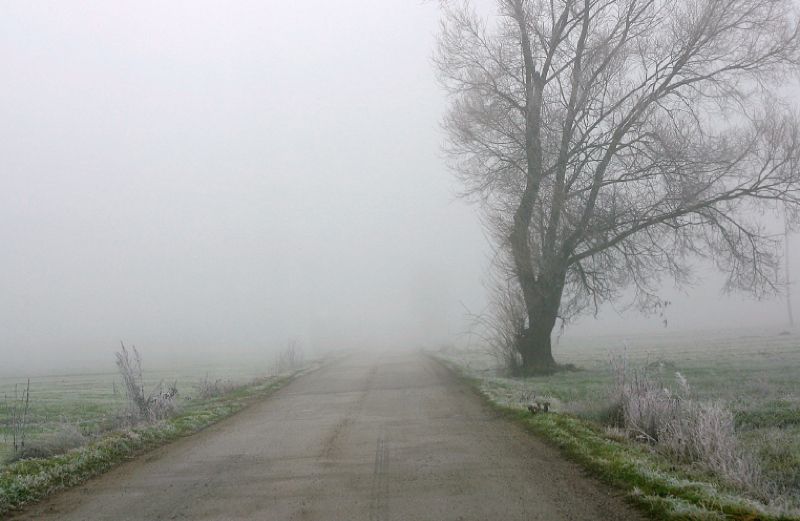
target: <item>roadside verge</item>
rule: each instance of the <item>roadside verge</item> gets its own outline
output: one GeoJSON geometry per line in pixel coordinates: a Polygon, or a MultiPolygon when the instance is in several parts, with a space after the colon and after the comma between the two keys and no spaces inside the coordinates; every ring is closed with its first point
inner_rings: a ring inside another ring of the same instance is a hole
{"type": "Polygon", "coordinates": [[[320,366],[313,366],[286,375],[266,378],[252,385],[242,387],[221,396],[204,400],[194,400],[183,407],[179,414],[157,423],[138,426],[129,429],[111,432],[97,440],[63,454],[45,458],[24,459],[0,467],[0,516],[42,499],[54,493],[80,484],[111,469],[120,464],[153,449],[183,437],[191,435],[240,411],[249,405],[269,396],[298,377],[315,370],[320,366]]]}
{"type": "Polygon", "coordinates": [[[733,488],[721,483],[709,474],[677,466],[661,455],[640,444],[608,434],[600,425],[566,414],[550,412],[532,415],[521,403],[519,408],[498,403],[485,389],[483,379],[468,374],[462,367],[450,360],[431,354],[429,355],[465,382],[490,406],[504,417],[559,448],[566,457],[584,467],[589,473],[624,493],[627,500],[654,519],[672,521],[683,520],[788,521],[799,518],[769,512],[762,504],[738,495],[733,488]]]}

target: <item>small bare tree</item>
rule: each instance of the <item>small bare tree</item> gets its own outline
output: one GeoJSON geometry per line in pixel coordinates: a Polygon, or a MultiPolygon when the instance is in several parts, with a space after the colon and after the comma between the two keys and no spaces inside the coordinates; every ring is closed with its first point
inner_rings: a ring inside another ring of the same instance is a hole
{"type": "Polygon", "coordinates": [[[798,116],[778,90],[800,63],[797,12],[792,0],[496,0],[497,18],[481,18],[466,0],[442,1],[444,16],[435,60],[441,81],[451,100],[445,123],[452,166],[464,185],[464,195],[480,202],[490,230],[509,260],[525,301],[526,324],[517,346],[526,371],[554,369],[550,335],[558,319],[565,320],[619,296],[626,287],[635,287],[635,304],[645,311],[659,307],[658,286],[663,275],[682,285],[692,280],[691,261],[696,255],[710,259],[727,274],[726,289],[744,289],[760,295],[776,290],[780,236],[768,231],[759,215],[785,205],[796,222],[798,214],[800,139],[798,116]]]}
{"type": "Polygon", "coordinates": [[[518,347],[520,337],[524,334],[526,323],[526,317],[524,301],[514,279],[504,281],[495,281],[490,288],[490,299],[488,308],[484,313],[472,315],[471,333],[475,335],[486,344],[490,353],[501,367],[511,375],[520,375],[523,371],[522,361],[518,347]]]}
{"type": "Polygon", "coordinates": [[[133,421],[141,420],[154,421],[165,419],[175,412],[176,402],[178,395],[177,382],[165,387],[163,380],[148,394],[145,392],[141,356],[134,345],[130,352],[121,341],[121,350],[115,353],[116,363],[123,380],[128,400],[129,413],[133,421]]]}
{"type": "Polygon", "coordinates": [[[304,362],[304,353],[300,341],[291,337],[287,343],[286,349],[277,355],[273,366],[273,374],[276,375],[288,371],[294,371],[300,369],[304,362]]]}
{"type": "Polygon", "coordinates": [[[133,413],[140,417],[145,418],[148,416],[147,398],[145,396],[143,378],[141,356],[134,345],[130,352],[122,341],[120,350],[115,354],[117,366],[123,381],[129,405],[133,413]]]}
{"type": "Polygon", "coordinates": [[[29,426],[30,394],[30,379],[28,379],[26,385],[23,387],[18,384],[14,384],[14,393],[12,397],[4,396],[5,411],[7,418],[7,429],[10,435],[13,454],[17,456],[25,451],[26,442],[29,426]]]}

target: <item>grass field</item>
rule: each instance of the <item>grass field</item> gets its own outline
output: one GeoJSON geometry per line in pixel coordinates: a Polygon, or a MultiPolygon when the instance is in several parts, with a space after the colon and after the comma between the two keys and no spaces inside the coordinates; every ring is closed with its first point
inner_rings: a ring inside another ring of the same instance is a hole
{"type": "MultiPolygon", "coordinates": [[[[30,378],[30,406],[28,416],[28,442],[34,444],[65,429],[76,430],[90,438],[114,427],[127,402],[124,389],[112,358],[106,367],[98,367],[97,371],[74,374],[35,376],[30,378]]],[[[143,377],[147,392],[162,382],[166,384],[176,383],[179,392],[178,407],[184,406],[196,396],[198,386],[204,379],[217,380],[233,384],[243,384],[270,373],[270,365],[266,359],[263,363],[215,365],[199,363],[177,365],[173,367],[149,367],[147,363],[147,353],[143,353],[143,377]]],[[[18,396],[27,385],[27,377],[21,375],[17,377],[0,377],[0,464],[12,456],[11,440],[9,436],[7,402],[12,401],[16,390],[18,396]]]]}
{"type": "Polygon", "coordinates": [[[498,405],[518,409],[525,407],[532,394],[552,400],[556,411],[598,423],[607,413],[613,379],[609,366],[611,356],[624,352],[631,363],[648,367],[668,384],[675,381],[675,372],[680,372],[688,381],[693,397],[699,400],[721,401],[734,412],[737,436],[743,448],[754,456],[761,466],[765,478],[776,487],[775,497],[770,498],[775,505],[786,504],[784,511],[798,512],[800,505],[800,334],[774,328],[764,329],[671,333],[652,335],[610,336],[591,338],[563,337],[553,350],[558,362],[575,364],[580,370],[547,376],[524,378],[506,378],[499,375],[495,362],[491,355],[479,349],[445,351],[444,357],[458,365],[467,375],[477,379],[483,391],[498,405]]]}

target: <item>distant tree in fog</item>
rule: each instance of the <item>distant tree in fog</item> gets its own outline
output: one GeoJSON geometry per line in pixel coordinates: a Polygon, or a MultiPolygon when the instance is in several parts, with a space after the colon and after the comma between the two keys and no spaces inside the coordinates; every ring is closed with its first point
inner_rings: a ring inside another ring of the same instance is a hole
{"type": "Polygon", "coordinates": [[[515,339],[525,372],[554,370],[550,335],[558,319],[567,319],[620,296],[625,288],[635,287],[635,303],[646,311],[656,309],[663,303],[655,293],[663,276],[669,276],[680,284],[690,280],[690,262],[695,255],[711,259],[727,276],[726,287],[764,294],[776,289],[780,237],[764,228],[763,213],[778,211],[784,203],[797,223],[800,149],[799,116],[779,90],[795,74],[800,58],[796,9],[792,0],[497,0],[495,17],[481,17],[467,1],[442,1],[443,18],[435,64],[450,101],[445,121],[451,164],[464,186],[464,195],[480,202],[488,226],[505,256],[510,276],[521,294],[527,315],[515,339]]]}

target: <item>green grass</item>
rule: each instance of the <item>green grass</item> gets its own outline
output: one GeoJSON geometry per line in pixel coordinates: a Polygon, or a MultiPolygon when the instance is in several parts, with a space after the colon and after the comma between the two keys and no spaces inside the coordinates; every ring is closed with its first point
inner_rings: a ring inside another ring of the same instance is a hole
{"type": "Polygon", "coordinates": [[[794,503],[797,504],[797,496],[800,491],[800,426],[795,425],[784,427],[764,428],[744,431],[739,434],[745,444],[753,450],[761,463],[762,470],[767,479],[780,485],[784,490],[783,495],[794,497],[794,503]]]}
{"type": "Polygon", "coordinates": [[[793,426],[800,425],[800,409],[797,403],[790,402],[782,400],[776,400],[761,404],[758,408],[753,408],[737,411],[736,416],[737,425],[743,429],[751,429],[777,428],[784,429],[793,426]]]}
{"type": "MultiPolygon", "coordinates": [[[[55,491],[79,484],[140,453],[181,437],[192,434],[240,410],[253,401],[267,396],[290,381],[294,375],[268,378],[219,397],[207,400],[189,400],[184,403],[179,414],[168,420],[127,430],[108,433],[91,443],[63,454],[47,458],[22,460],[0,467],[0,515],[42,498],[55,491]]],[[[91,413],[107,411],[113,405],[102,402],[100,409],[92,409],[91,413]]],[[[80,409],[79,414],[87,412],[80,409]]]]}
{"type": "Polygon", "coordinates": [[[569,458],[581,464],[602,481],[626,492],[626,499],[655,519],[672,521],[685,520],[698,520],[785,521],[798,519],[787,515],[768,512],[763,505],[739,495],[737,491],[724,485],[707,474],[676,466],[666,458],[642,445],[609,436],[598,424],[571,415],[554,413],[533,415],[517,407],[499,404],[494,393],[487,392],[483,380],[465,374],[462,368],[447,361],[442,360],[471,384],[488,403],[507,418],[520,424],[533,433],[558,447],[569,458]]]}
{"type": "Polygon", "coordinates": [[[490,356],[479,350],[446,352],[438,354],[465,374],[494,406],[539,435],[559,445],[567,455],[583,464],[604,480],[627,491],[631,500],[658,519],[790,519],[800,508],[800,344],[800,336],[761,330],[630,337],[610,337],[590,339],[565,339],[553,348],[558,361],[575,364],[582,370],[528,378],[508,378],[499,376],[490,356]],[[672,381],[676,371],[686,377],[696,398],[703,400],[722,400],[735,412],[738,437],[743,448],[756,456],[765,477],[779,490],[768,506],[746,497],[746,493],[696,469],[678,466],[654,450],[610,433],[601,425],[608,418],[612,377],[608,367],[611,352],[625,350],[632,363],[648,365],[666,381],[672,381]],[[531,393],[551,400],[558,414],[530,416],[524,408],[531,393]]]}
{"type": "Polygon", "coordinates": [[[668,520],[689,519],[707,520],[716,519],[755,520],[791,519],[785,516],[768,514],[756,505],[704,476],[679,471],[667,460],[654,453],[630,443],[609,439],[602,430],[587,422],[567,415],[552,414],[528,415],[519,411],[507,410],[508,414],[533,432],[559,446],[567,456],[583,465],[605,482],[627,491],[629,500],[640,507],[655,518],[668,520]]]}
{"type": "MultiPolygon", "coordinates": [[[[32,376],[30,380],[30,408],[28,416],[28,441],[35,443],[57,433],[65,424],[76,427],[87,436],[92,437],[115,428],[120,412],[126,407],[126,399],[119,374],[115,369],[112,358],[107,366],[98,371],[79,374],[32,376]]],[[[240,383],[248,382],[267,373],[267,364],[231,365],[224,366],[218,365],[188,364],[175,368],[153,367],[148,365],[145,352],[144,369],[144,382],[147,392],[162,382],[169,384],[176,382],[179,391],[178,402],[179,408],[189,404],[196,393],[196,386],[205,377],[240,383]]],[[[8,437],[8,420],[5,402],[13,397],[15,385],[19,394],[27,384],[27,377],[0,377],[0,463],[12,456],[11,441],[8,437]]]]}

